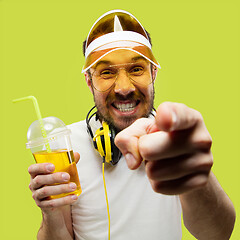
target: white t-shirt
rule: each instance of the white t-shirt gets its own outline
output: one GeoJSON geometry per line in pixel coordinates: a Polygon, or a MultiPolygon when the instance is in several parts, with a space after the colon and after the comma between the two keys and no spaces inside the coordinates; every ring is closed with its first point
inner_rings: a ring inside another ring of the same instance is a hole
{"type": "MultiPolygon", "coordinates": [[[[111,240],[177,240],[181,239],[181,208],[180,201],[178,196],[170,196],[159,194],[153,191],[145,172],[143,163],[137,170],[129,170],[123,156],[115,166],[105,163],[105,177],[110,211],[111,225],[111,240]]],[[[107,239],[108,233],[108,222],[106,202],[102,173],[102,159],[98,152],[93,147],[92,140],[87,132],[87,128],[85,120],[68,126],[72,133],[71,138],[74,152],[80,153],[80,159],[77,165],[82,192],[78,199],[72,206],[72,210],[73,226],[76,240],[100,240],[107,239]]]]}

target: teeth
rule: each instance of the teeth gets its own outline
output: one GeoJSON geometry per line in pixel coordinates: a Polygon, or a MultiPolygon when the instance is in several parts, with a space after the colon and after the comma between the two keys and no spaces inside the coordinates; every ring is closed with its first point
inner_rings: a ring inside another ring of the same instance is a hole
{"type": "Polygon", "coordinates": [[[116,103],[115,105],[117,109],[123,112],[128,112],[134,110],[134,109],[136,105],[135,101],[134,103],[129,103],[125,104],[123,103],[119,104],[121,103],[116,103]]]}

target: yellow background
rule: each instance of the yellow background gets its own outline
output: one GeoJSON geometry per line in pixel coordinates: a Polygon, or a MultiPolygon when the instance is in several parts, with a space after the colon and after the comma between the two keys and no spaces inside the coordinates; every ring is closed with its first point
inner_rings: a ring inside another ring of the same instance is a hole
{"type": "MultiPolygon", "coordinates": [[[[34,161],[29,151],[25,147],[27,129],[36,118],[32,102],[27,102],[14,104],[10,101],[15,98],[31,95],[37,96],[43,116],[55,116],[61,119],[67,124],[84,119],[93,102],[92,97],[85,83],[81,70],[84,59],[82,53],[82,43],[95,20],[106,11],[119,8],[129,11],[134,14],[151,34],[153,42],[153,50],[163,69],[158,74],[156,84],[156,96],[155,107],[164,101],[171,101],[182,102],[200,111],[204,117],[206,125],[213,139],[214,171],[223,187],[234,203],[239,219],[240,203],[240,195],[239,191],[240,178],[239,173],[240,167],[239,142],[240,130],[240,98],[239,94],[240,66],[240,6],[237,0],[214,1],[210,0],[195,1],[191,0],[174,1],[152,0],[145,1],[137,0],[106,1],[60,0],[27,0],[0,0],[0,68],[1,90],[0,98],[1,106],[1,170],[0,179],[2,192],[1,197],[1,217],[0,240],[24,239],[29,240],[34,239],[41,220],[40,210],[35,205],[28,188],[29,180],[27,169],[34,161]]],[[[240,224],[238,218],[231,240],[240,240],[240,224]]],[[[183,239],[194,239],[184,228],[183,233],[183,239]]]]}

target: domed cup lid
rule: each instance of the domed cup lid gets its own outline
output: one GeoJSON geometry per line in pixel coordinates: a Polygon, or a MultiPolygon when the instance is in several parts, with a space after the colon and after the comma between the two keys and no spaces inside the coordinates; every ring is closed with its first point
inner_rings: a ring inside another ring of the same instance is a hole
{"type": "Polygon", "coordinates": [[[56,140],[56,137],[59,137],[63,135],[69,135],[71,132],[66,126],[63,121],[58,118],[51,116],[52,117],[47,117],[42,119],[44,128],[47,136],[46,138],[44,137],[43,136],[40,123],[39,120],[34,121],[30,126],[27,133],[27,137],[28,143],[27,141],[26,146],[27,148],[31,148],[43,145],[54,140],[56,140]]]}

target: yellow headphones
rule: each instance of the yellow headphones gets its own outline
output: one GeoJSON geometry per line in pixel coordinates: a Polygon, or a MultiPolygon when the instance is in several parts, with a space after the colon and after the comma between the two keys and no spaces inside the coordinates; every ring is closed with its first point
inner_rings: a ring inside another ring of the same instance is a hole
{"type": "Polygon", "coordinates": [[[90,124],[90,122],[91,118],[95,115],[97,120],[97,112],[91,113],[95,107],[95,105],[88,113],[86,119],[87,128],[90,135],[93,141],[94,148],[98,151],[104,162],[110,163],[113,165],[117,164],[121,157],[121,153],[114,143],[114,139],[116,134],[114,128],[103,121],[102,123],[102,127],[97,130],[95,134],[93,134],[90,124]]]}

